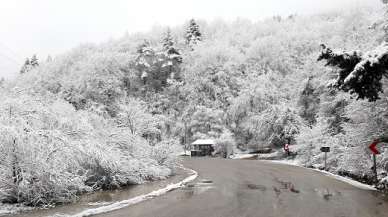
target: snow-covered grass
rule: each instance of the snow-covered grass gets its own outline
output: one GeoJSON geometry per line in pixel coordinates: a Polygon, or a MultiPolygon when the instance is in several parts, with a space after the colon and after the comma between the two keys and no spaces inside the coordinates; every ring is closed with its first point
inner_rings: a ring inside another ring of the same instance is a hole
{"type": "Polygon", "coordinates": [[[20,204],[4,204],[0,203],[0,216],[10,215],[25,211],[28,211],[33,209],[32,207],[28,207],[20,204]]]}
{"type": "Polygon", "coordinates": [[[110,212],[116,210],[142,202],[159,196],[165,194],[170,191],[177,189],[190,182],[191,182],[197,178],[198,174],[196,171],[189,169],[185,169],[189,171],[190,171],[191,175],[187,177],[183,180],[177,183],[167,185],[166,187],[150,192],[150,193],[138,196],[125,200],[114,203],[109,205],[98,207],[99,208],[88,209],[77,214],[70,216],[71,217],[83,217],[95,215],[110,212]]]}

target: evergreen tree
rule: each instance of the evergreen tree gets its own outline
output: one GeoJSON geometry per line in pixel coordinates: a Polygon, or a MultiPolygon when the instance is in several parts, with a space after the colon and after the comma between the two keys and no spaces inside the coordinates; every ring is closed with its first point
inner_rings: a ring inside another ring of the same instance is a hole
{"type": "Polygon", "coordinates": [[[34,68],[38,67],[39,65],[38,60],[36,55],[34,55],[30,58],[32,59],[26,58],[25,62],[22,67],[20,71],[21,74],[25,73],[29,71],[34,68]]]}
{"type": "Polygon", "coordinates": [[[152,68],[152,60],[155,53],[149,42],[146,40],[144,40],[144,42],[138,46],[137,51],[138,56],[137,56],[135,65],[136,64],[138,71],[140,71],[140,76],[143,81],[144,84],[146,84],[147,79],[152,68]]]}
{"type": "Polygon", "coordinates": [[[31,63],[29,58],[26,58],[25,62],[22,67],[20,71],[21,74],[25,73],[29,71],[31,67],[31,63]]]}
{"type": "Polygon", "coordinates": [[[376,101],[379,97],[379,93],[383,92],[382,85],[382,80],[383,76],[388,77],[388,43],[385,42],[375,49],[364,54],[358,51],[348,52],[340,52],[334,51],[322,44],[322,51],[317,61],[323,60],[327,61],[326,65],[338,68],[338,78],[330,85],[344,91],[356,94],[358,99],[367,99],[370,101],[376,101]]]}
{"type": "Polygon", "coordinates": [[[182,58],[180,53],[178,49],[175,46],[175,44],[169,28],[166,33],[164,38],[162,39],[163,53],[164,59],[165,57],[165,62],[163,63],[163,67],[168,69],[167,70],[170,78],[175,78],[178,76],[177,74],[179,70],[179,66],[182,62],[182,58]]]}
{"type": "Polygon", "coordinates": [[[34,54],[32,57],[30,62],[31,66],[35,68],[35,67],[39,66],[38,60],[36,55],[34,54]]]}
{"type": "MultiPolygon", "coordinates": [[[[148,41],[145,41],[139,46],[137,51],[138,55],[135,63],[140,77],[143,82],[143,84],[149,87],[153,90],[159,91],[167,85],[167,80],[169,77],[170,73],[169,69],[173,70],[173,66],[169,67],[169,63],[174,61],[168,60],[168,57],[175,58],[173,54],[167,56],[168,52],[161,51],[157,51],[152,47],[148,41]]],[[[170,47],[169,51],[172,52],[172,47],[170,47]]],[[[167,43],[166,45],[171,44],[172,43],[167,43]]]]}
{"type": "Polygon", "coordinates": [[[185,38],[186,38],[186,44],[190,46],[196,45],[199,41],[202,41],[202,35],[199,29],[199,25],[196,23],[194,19],[191,19],[189,25],[188,29],[187,30],[185,38]]]}

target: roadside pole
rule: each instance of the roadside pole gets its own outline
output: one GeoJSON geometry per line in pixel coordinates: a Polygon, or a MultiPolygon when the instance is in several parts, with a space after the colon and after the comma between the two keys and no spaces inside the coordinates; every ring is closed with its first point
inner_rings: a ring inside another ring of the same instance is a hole
{"type": "Polygon", "coordinates": [[[322,147],[320,148],[321,152],[324,152],[324,170],[327,171],[327,153],[330,152],[330,147],[322,147]]]}
{"type": "Polygon", "coordinates": [[[369,145],[369,148],[372,153],[373,159],[373,166],[372,170],[373,168],[374,177],[374,181],[377,186],[378,183],[377,166],[376,159],[376,155],[380,154],[379,149],[378,151],[376,147],[377,145],[380,141],[379,140],[375,140],[374,142],[369,145]]]}
{"type": "Polygon", "coordinates": [[[378,181],[377,171],[376,156],[377,155],[373,154],[373,166],[374,164],[373,168],[374,176],[374,181],[376,185],[378,181]]]}
{"type": "Polygon", "coordinates": [[[324,170],[327,171],[327,152],[323,152],[325,153],[325,159],[324,170]]]}

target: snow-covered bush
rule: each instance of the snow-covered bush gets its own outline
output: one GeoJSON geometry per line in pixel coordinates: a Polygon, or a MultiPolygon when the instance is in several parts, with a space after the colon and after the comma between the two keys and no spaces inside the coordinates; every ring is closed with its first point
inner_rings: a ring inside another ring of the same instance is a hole
{"type": "Polygon", "coordinates": [[[224,157],[228,157],[230,155],[234,153],[234,148],[236,147],[236,143],[233,134],[228,130],[224,130],[220,137],[215,140],[214,154],[216,155],[219,154],[224,157]]]}
{"type": "Polygon", "coordinates": [[[143,138],[138,135],[133,135],[128,127],[117,125],[115,121],[103,117],[92,112],[77,110],[69,103],[50,94],[43,97],[27,93],[7,92],[1,95],[0,118],[0,201],[12,203],[16,202],[31,205],[42,205],[74,201],[80,193],[97,189],[105,189],[116,188],[124,185],[141,183],[145,181],[167,177],[171,172],[172,160],[168,157],[171,152],[165,153],[166,162],[160,163],[153,157],[154,153],[160,153],[164,147],[158,152],[143,138]]]}
{"type": "Polygon", "coordinates": [[[29,205],[40,205],[45,204],[67,202],[75,199],[75,195],[89,188],[83,184],[83,177],[77,174],[77,169],[81,167],[76,159],[78,155],[74,138],[84,136],[88,126],[83,127],[85,118],[75,112],[73,108],[65,102],[53,100],[48,104],[41,98],[36,98],[32,96],[23,95],[15,98],[6,97],[2,96],[2,100],[0,120],[1,139],[0,146],[1,151],[0,171],[2,179],[0,182],[1,193],[0,200],[10,202],[23,202],[29,205]]]}
{"type": "Polygon", "coordinates": [[[352,178],[363,179],[367,176],[370,176],[372,162],[366,149],[367,145],[365,144],[356,144],[349,135],[341,133],[340,134],[332,135],[327,124],[322,123],[322,120],[318,119],[317,125],[312,128],[307,127],[303,128],[297,138],[297,145],[294,147],[298,154],[297,158],[300,163],[308,167],[324,168],[324,153],[319,150],[322,146],[330,147],[330,151],[327,155],[327,168],[331,171],[348,176],[355,176],[352,178]]]}
{"type": "Polygon", "coordinates": [[[156,144],[152,147],[150,155],[151,159],[154,159],[159,165],[166,166],[170,168],[174,168],[177,164],[178,160],[177,157],[178,155],[182,150],[177,140],[171,139],[169,140],[164,140],[156,144]]]}

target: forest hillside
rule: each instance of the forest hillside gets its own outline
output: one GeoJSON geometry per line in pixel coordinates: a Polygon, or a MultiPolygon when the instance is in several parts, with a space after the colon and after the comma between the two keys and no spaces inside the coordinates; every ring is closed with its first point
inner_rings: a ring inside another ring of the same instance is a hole
{"type": "MultiPolygon", "coordinates": [[[[36,205],[73,201],[79,193],[100,189],[108,189],[167,177],[172,174],[176,165],[176,155],[186,145],[199,138],[213,138],[220,146],[217,151],[227,148],[235,153],[268,147],[281,154],[284,143],[291,142],[290,150],[297,153],[295,160],[304,166],[321,167],[323,163],[323,155],[319,149],[323,146],[331,146],[328,162],[331,171],[360,178],[370,176],[372,163],[366,147],[374,138],[388,131],[388,94],[386,90],[375,103],[358,99],[354,95],[331,89],[327,85],[336,75],[335,71],[317,60],[321,52],[321,43],[342,50],[368,51],[382,43],[384,34],[380,23],[384,13],[383,9],[354,8],[343,12],[333,12],[315,15],[292,15],[285,17],[277,16],[256,22],[240,19],[230,22],[218,20],[209,23],[199,20],[193,20],[175,28],[157,27],[146,33],[128,34],[121,38],[100,44],[83,44],[63,54],[35,64],[27,63],[16,80],[2,83],[0,123],[0,200],[4,202],[19,202],[36,205]]],[[[388,168],[388,152],[378,159],[379,168],[388,168]]]]}

